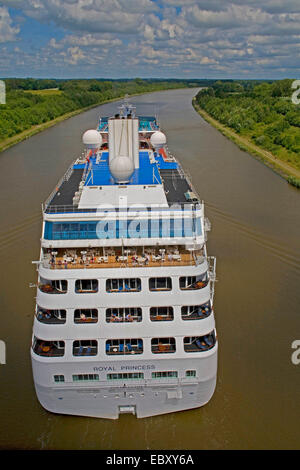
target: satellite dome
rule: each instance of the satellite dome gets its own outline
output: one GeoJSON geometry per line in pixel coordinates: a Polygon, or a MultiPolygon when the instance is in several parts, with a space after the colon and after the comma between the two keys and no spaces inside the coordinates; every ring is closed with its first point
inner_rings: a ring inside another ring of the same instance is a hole
{"type": "Polygon", "coordinates": [[[111,174],[115,179],[116,181],[120,183],[124,183],[128,182],[134,171],[134,164],[132,160],[128,157],[124,156],[120,156],[113,158],[109,165],[111,174]]]}
{"type": "Polygon", "coordinates": [[[150,141],[154,148],[160,148],[164,145],[166,144],[166,138],[165,134],[160,131],[157,131],[153,133],[150,139],[150,141]]]}
{"type": "Polygon", "coordinates": [[[83,143],[87,148],[91,149],[95,149],[99,148],[102,144],[102,136],[97,130],[93,129],[92,130],[88,130],[83,134],[82,139],[83,143]]]}

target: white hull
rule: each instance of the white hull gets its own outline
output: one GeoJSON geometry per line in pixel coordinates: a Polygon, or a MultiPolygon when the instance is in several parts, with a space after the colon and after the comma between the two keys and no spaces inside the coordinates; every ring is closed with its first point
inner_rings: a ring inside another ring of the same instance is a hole
{"type": "MultiPolygon", "coordinates": [[[[209,402],[214,392],[216,384],[217,358],[217,351],[214,351],[213,355],[204,359],[189,361],[188,367],[193,367],[196,362],[200,363],[199,371],[203,371],[203,377],[187,379],[160,379],[155,381],[150,379],[131,381],[136,383],[118,381],[118,384],[112,382],[108,384],[104,381],[90,384],[75,385],[71,383],[53,386],[47,386],[39,384],[40,377],[48,375],[46,370],[41,371],[39,362],[33,358],[32,362],[35,379],[35,385],[37,396],[41,405],[48,411],[55,413],[99,418],[116,419],[123,413],[132,413],[138,418],[143,418],[201,407],[209,402]]],[[[166,367],[166,362],[169,369],[174,369],[183,366],[186,361],[166,360],[164,364],[156,364],[156,368],[166,367]]],[[[77,366],[69,364],[63,368],[71,371],[79,371],[77,366]]],[[[85,364],[84,370],[94,370],[94,364],[85,364]]],[[[106,368],[112,367],[116,370],[116,366],[113,362],[110,366],[106,364],[106,368]]]]}

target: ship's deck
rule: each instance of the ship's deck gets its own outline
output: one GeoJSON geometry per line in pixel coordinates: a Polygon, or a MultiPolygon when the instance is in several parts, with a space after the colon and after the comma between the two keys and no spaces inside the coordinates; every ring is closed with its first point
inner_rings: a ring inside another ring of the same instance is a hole
{"type": "Polygon", "coordinates": [[[204,260],[204,254],[203,250],[197,250],[194,254],[180,246],[178,247],[161,247],[158,251],[154,248],[144,248],[125,249],[109,249],[105,251],[97,249],[57,249],[51,253],[51,250],[45,255],[43,261],[46,266],[55,269],[78,269],[85,268],[94,269],[104,268],[139,267],[157,267],[161,265],[166,266],[183,266],[201,264],[204,260]]]}

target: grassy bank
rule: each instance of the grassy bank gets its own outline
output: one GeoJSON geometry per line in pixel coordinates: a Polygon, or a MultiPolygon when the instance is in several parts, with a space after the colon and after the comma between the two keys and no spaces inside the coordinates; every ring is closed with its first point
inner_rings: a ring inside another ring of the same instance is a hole
{"type": "Polygon", "coordinates": [[[286,161],[282,160],[277,156],[253,143],[249,137],[239,134],[227,126],[223,124],[214,118],[207,112],[199,106],[195,97],[193,100],[193,105],[195,109],[206,121],[217,129],[226,137],[232,141],[242,150],[247,152],[265,164],[279,174],[295,187],[300,188],[300,171],[287,163],[286,161]]]}

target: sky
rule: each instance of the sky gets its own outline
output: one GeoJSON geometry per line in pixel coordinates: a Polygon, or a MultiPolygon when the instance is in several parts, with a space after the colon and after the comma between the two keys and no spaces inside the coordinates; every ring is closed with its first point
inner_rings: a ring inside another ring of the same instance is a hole
{"type": "Polygon", "coordinates": [[[300,0],[60,0],[0,0],[0,77],[71,78],[211,78],[272,79],[289,78],[300,79],[300,0]]]}

